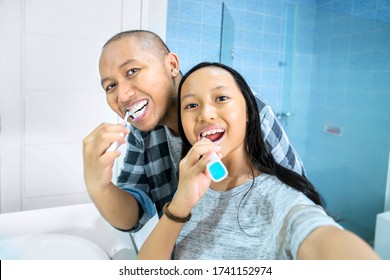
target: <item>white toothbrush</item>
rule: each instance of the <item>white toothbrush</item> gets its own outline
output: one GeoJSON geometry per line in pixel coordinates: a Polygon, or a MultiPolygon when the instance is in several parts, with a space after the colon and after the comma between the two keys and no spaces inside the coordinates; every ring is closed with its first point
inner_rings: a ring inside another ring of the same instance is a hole
{"type": "MultiPolygon", "coordinates": [[[[116,150],[120,145],[120,143],[116,141],[117,142],[114,142],[110,145],[106,151],[106,152],[110,152],[116,150]]],[[[129,124],[128,124],[127,120],[130,114],[130,111],[126,111],[125,117],[124,117],[123,121],[125,122],[125,126],[128,128],[129,128],[129,124]]],[[[122,132],[121,135],[122,138],[124,136],[122,132]]]]}
{"type": "MultiPolygon", "coordinates": [[[[224,179],[228,176],[228,171],[227,169],[221,160],[214,151],[210,160],[206,165],[206,168],[211,177],[211,178],[214,182],[218,182],[223,180],[224,179]]],[[[202,137],[203,140],[206,137],[202,137]]]]}

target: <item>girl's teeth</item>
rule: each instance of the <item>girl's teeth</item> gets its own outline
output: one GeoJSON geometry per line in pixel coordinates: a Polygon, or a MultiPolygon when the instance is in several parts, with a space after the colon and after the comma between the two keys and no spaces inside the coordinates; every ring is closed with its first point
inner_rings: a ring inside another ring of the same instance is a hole
{"type": "Polygon", "coordinates": [[[206,135],[211,135],[217,133],[222,133],[225,131],[222,129],[214,129],[212,130],[203,132],[201,135],[203,137],[208,136],[206,135]]]}

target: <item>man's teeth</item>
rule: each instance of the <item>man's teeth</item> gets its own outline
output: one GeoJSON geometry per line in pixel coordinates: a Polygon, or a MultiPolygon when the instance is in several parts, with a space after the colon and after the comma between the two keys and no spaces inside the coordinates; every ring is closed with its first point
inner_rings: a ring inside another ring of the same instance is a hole
{"type": "Polygon", "coordinates": [[[144,100],[131,107],[129,111],[132,118],[135,119],[139,117],[143,113],[146,108],[146,104],[149,103],[145,100],[144,100]]]}
{"type": "Polygon", "coordinates": [[[206,131],[201,134],[202,137],[207,137],[205,136],[210,135],[218,133],[222,133],[225,131],[222,129],[214,129],[212,130],[206,131]]]}

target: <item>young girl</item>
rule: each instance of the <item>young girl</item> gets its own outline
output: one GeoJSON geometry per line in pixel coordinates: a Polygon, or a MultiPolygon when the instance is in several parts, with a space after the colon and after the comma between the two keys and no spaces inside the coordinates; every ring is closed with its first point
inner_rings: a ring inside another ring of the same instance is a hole
{"type": "Polygon", "coordinates": [[[334,259],[374,259],[378,258],[374,251],[361,239],[354,234],[343,229],[324,212],[319,195],[311,183],[304,177],[277,164],[271,154],[267,152],[260,133],[260,119],[255,97],[241,75],[229,67],[218,63],[201,63],[190,70],[183,78],[179,86],[179,128],[183,139],[182,154],[179,170],[179,185],[173,200],[165,205],[163,215],[153,231],[143,245],[138,255],[138,259],[334,259]],[[210,176],[205,168],[213,153],[217,153],[228,170],[228,177],[218,182],[211,181],[210,176]]]}

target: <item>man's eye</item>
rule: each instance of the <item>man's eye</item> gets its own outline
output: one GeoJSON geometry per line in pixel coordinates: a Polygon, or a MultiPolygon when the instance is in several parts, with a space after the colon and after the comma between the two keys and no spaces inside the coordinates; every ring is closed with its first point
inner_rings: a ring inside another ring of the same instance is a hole
{"type": "Polygon", "coordinates": [[[139,68],[133,68],[129,70],[128,69],[127,76],[131,76],[135,74],[139,71],[139,68]]]}
{"type": "Polygon", "coordinates": [[[190,105],[189,103],[186,107],[185,105],[185,109],[192,109],[197,107],[199,105],[192,103],[190,105]]]}
{"type": "Polygon", "coordinates": [[[115,83],[112,83],[108,85],[105,89],[106,93],[107,93],[113,89],[116,85],[115,83]]]}

